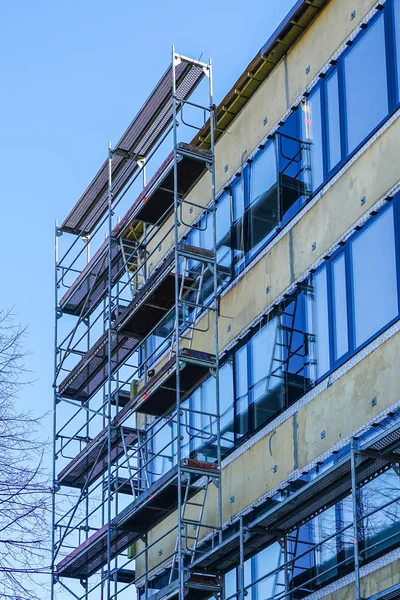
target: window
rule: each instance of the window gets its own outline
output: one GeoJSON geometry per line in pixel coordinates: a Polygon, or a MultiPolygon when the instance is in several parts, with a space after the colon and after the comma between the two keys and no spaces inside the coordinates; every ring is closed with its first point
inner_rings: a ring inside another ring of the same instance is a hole
{"type": "Polygon", "coordinates": [[[220,368],[219,375],[220,401],[220,416],[221,441],[223,449],[229,449],[233,447],[234,441],[234,416],[233,399],[234,395],[233,390],[233,372],[232,361],[229,361],[220,368]]]}
{"type": "Polygon", "coordinates": [[[382,120],[388,114],[388,92],[386,66],[384,15],[382,14],[368,29],[358,42],[357,40],[344,59],[346,116],[347,120],[347,146],[348,152],[353,151],[364,139],[382,120]]]}
{"type": "Polygon", "coordinates": [[[353,274],[353,288],[355,343],[357,348],[398,315],[397,275],[393,214],[393,206],[377,217],[351,242],[351,250],[353,274]]]}
{"type": "Polygon", "coordinates": [[[310,333],[307,329],[307,325],[305,319],[305,296],[304,289],[295,294],[291,301],[286,305],[282,312],[281,316],[283,364],[286,388],[285,391],[287,404],[290,405],[303,395],[310,389],[309,356],[309,347],[310,333]]]}
{"type": "Polygon", "coordinates": [[[227,599],[231,599],[235,598],[235,594],[237,593],[237,572],[236,568],[226,573],[224,580],[225,586],[225,598],[227,599]]]}
{"type": "Polygon", "coordinates": [[[171,469],[173,462],[173,452],[172,441],[174,436],[173,431],[173,423],[164,418],[156,422],[154,426],[149,431],[149,436],[151,436],[150,445],[150,456],[154,457],[149,463],[147,471],[150,484],[155,481],[166,472],[171,469]]]}
{"type": "Polygon", "coordinates": [[[318,88],[308,99],[301,104],[302,130],[302,140],[305,144],[303,151],[303,162],[305,162],[305,167],[310,169],[311,176],[310,181],[310,189],[313,191],[319,187],[322,183],[324,178],[323,167],[322,134],[321,88],[318,88]]]}
{"type": "Polygon", "coordinates": [[[279,192],[277,176],[277,169],[275,149],[275,144],[270,143],[256,158],[251,165],[250,174],[250,189],[249,206],[248,229],[248,248],[250,257],[254,255],[271,232],[278,226],[280,217],[279,212],[279,192]]]}
{"type": "Polygon", "coordinates": [[[400,485],[398,475],[391,469],[377,478],[372,480],[363,487],[361,491],[361,503],[362,513],[366,516],[362,523],[361,531],[364,535],[364,545],[365,549],[362,550],[363,557],[373,557],[376,553],[389,548],[394,545],[398,545],[400,534],[400,503],[395,500],[399,498],[400,485]],[[389,503],[391,499],[393,503],[389,503]]]}
{"type": "MultiPolygon", "coordinates": [[[[226,193],[220,199],[217,205],[216,216],[216,236],[217,258],[219,266],[226,269],[227,275],[230,275],[231,259],[231,239],[230,241],[231,221],[230,198],[226,193]]],[[[220,274],[223,272],[221,268],[219,270],[220,274]]],[[[212,220],[212,214],[208,217],[212,220]]]]}
{"type": "Polygon", "coordinates": [[[347,317],[348,315],[347,306],[346,275],[345,260],[344,254],[343,254],[332,263],[333,293],[334,332],[334,350],[335,360],[341,358],[349,350],[348,337],[348,324],[347,317]]]}
{"type": "Polygon", "coordinates": [[[315,334],[314,355],[316,374],[317,379],[324,375],[330,369],[330,352],[329,335],[328,302],[327,273],[326,266],[322,270],[315,274],[312,280],[313,291],[311,316],[312,322],[309,329],[315,334]]]}
{"type": "Polygon", "coordinates": [[[300,209],[310,194],[310,171],[309,167],[310,157],[310,153],[306,157],[306,148],[310,147],[301,140],[302,135],[299,115],[301,110],[293,111],[277,132],[277,144],[279,175],[280,209],[282,224],[286,224],[300,209]]]}
{"type": "Polygon", "coordinates": [[[252,338],[250,343],[251,353],[252,398],[254,417],[254,426],[256,428],[265,423],[284,408],[282,356],[281,331],[279,319],[275,317],[256,334],[252,338]]]}
{"type": "Polygon", "coordinates": [[[341,141],[340,118],[339,97],[338,74],[337,70],[326,80],[326,94],[327,112],[328,156],[328,163],[327,167],[329,172],[334,168],[341,159],[341,141]]]}
{"type": "Polygon", "coordinates": [[[233,261],[236,273],[244,263],[245,252],[244,225],[244,219],[245,183],[245,176],[243,172],[242,176],[235,181],[231,188],[232,199],[233,225],[231,235],[231,242],[233,249],[233,261]]]}
{"type": "Polygon", "coordinates": [[[397,100],[399,103],[400,97],[400,0],[394,0],[394,15],[395,37],[395,48],[397,68],[397,100]]]}
{"type": "Polygon", "coordinates": [[[268,576],[269,573],[280,566],[283,561],[282,550],[277,542],[262,551],[253,558],[254,566],[254,581],[261,580],[254,586],[255,600],[264,600],[270,598],[274,598],[284,587],[284,570],[282,569],[278,572],[268,576]]]}
{"type": "Polygon", "coordinates": [[[235,353],[235,391],[236,397],[235,406],[236,432],[238,439],[249,431],[248,412],[248,368],[247,345],[245,345],[235,353]]]}

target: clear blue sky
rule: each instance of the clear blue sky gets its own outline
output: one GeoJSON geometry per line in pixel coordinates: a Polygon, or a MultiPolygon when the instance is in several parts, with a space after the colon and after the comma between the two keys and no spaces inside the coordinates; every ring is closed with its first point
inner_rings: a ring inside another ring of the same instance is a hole
{"type": "Polygon", "coordinates": [[[1,166],[0,309],[14,306],[18,320],[30,329],[25,344],[32,352],[26,363],[36,381],[30,390],[25,390],[20,404],[43,413],[52,408],[53,341],[54,221],[62,221],[105,159],[108,140],[117,141],[169,63],[171,44],[182,54],[213,59],[216,103],[221,100],[294,3],[294,0],[254,0],[250,3],[240,0],[204,2],[188,0],[138,2],[134,0],[20,0],[2,3],[0,27],[1,127],[1,166]]]}

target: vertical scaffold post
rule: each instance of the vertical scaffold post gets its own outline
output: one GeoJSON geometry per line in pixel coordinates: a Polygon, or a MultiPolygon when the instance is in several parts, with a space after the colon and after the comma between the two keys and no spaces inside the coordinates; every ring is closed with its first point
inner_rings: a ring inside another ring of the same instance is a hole
{"type": "MultiPolygon", "coordinates": [[[[86,488],[85,499],[85,540],[89,539],[89,517],[90,509],[89,496],[89,492],[86,488]]],[[[91,345],[91,337],[90,316],[87,316],[84,320],[87,330],[87,341],[86,348],[89,352],[91,345]]],[[[88,443],[90,436],[90,416],[89,411],[85,411],[86,413],[85,417],[86,421],[85,431],[86,443],[88,443]]],[[[83,239],[86,246],[86,261],[88,265],[90,261],[90,237],[89,235],[83,239]]],[[[87,600],[89,593],[88,582],[86,582],[85,591],[85,599],[87,600]]]]}
{"type": "Polygon", "coordinates": [[[176,399],[177,421],[177,463],[178,467],[177,478],[177,543],[177,560],[179,584],[179,600],[184,600],[185,595],[184,590],[184,578],[182,544],[182,496],[181,492],[182,488],[182,475],[181,422],[180,390],[179,347],[179,263],[179,254],[178,250],[179,234],[178,209],[179,205],[178,194],[177,148],[178,139],[177,134],[176,64],[177,58],[174,45],[172,48],[172,110],[173,132],[173,150],[174,172],[174,228],[175,290],[175,347],[176,369],[176,399]]]}
{"type": "Polygon", "coordinates": [[[290,600],[290,589],[289,570],[288,555],[289,557],[288,548],[288,537],[286,532],[282,538],[283,551],[284,573],[284,582],[285,596],[285,600],[290,600]]]}
{"type": "MultiPolygon", "coordinates": [[[[111,141],[108,145],[108,289],[107,316],[108,328],[107,351],[107,451],[108,457],[111,457],[112,447],[111,413],[112,375],[111,351],[112,349],[112,218],[113,214],[112,199],[112,163],[113,155],[111,145],[111,141]]],[[[111,510],[111,461],[107,460],[107,521],[108,525],[107,530],[107,581],[106,585],[107,595],[107,599],[111,599],[111,543],[112,539],[111,522],[112,515],[111,510]]]]}
{"type": "Polygon", "coordinates": [[[54,324],[54,372],[53,395],[53,414],[52,418],[53,436],[53,443],[52,448],[53,452],[52,463],[52,521],[51,544],[51,579],[51,600],[54,600],[55,568],[55,522],[56,492],[56,444],[57,422],[56,416],[57,400],[57,389],[56,385],[57,371],[57,345],[58,323],[58,238],[58,224],[56,221],[55,226],[55,293],[54,324]]]}
{"type": "Polygon", "coordinates": [[[221,467],[222,457],[221,453],[220,406],[219,363],[219,339],[218,324],[219,310],[218,287],[217,241],[217,222],[216,199],[215,157],[215,139],[214,134],[216,127],[216,120],[213,89],[212,61],[210,57],[208,67],[209,90],[210,126],[211,172],[211,191],[213,222],[213,250],[215,263],[215,267],[213,271],[213,306],[214,338],[215,372],[216,407],[217,449],[217,464],[219,476],[218,481],[218,505],[217,509],[218,515],[218,531],[219,543],[222,543],[222,478],[221,467]]]}
{"type": "Polygon", "coordinates": [[[361,600],[360,591],[360,571],[359,548],[359,540],[358,517],[357,494],[356,469],[357,465],[356,451],[357,453],[356,441],[352,437],[351,444],[351,477],[352,499],[353,525],[354,562],[355,574],[355,596],[356,600],[361,600]]]}
{"type": "Polygon", "coordinates": [[[239,600],[244,600],[245,596],[245,590],[244,592],[245,582],[244,565],[245,561],[244,554],[244,534],[243,521],[243,517],[240,517],[240,553],[239,576],[239,595],[238,593],[239,600]]]}

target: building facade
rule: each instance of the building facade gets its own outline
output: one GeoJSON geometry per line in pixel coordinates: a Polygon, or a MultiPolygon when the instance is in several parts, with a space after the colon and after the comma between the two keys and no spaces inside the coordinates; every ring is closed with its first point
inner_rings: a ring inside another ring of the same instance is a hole
{"type": "MultiPolygon", "coordinates": [[[[56,234],[68,234],[86,251],[68,269],[58,256],[56,272],[67,292],[57,303],[57,322],[71,330],[56,347],[56,388],[55,463],[55,497],[69,486],[75,495],[69,506],[55,498],[53,589],[62,584],[77,597],[185,597],[264,600],[335,597],[386,598],[400,596],[399,538],[400,380],[396,359],[400,350],[400,161],[397,145],[400,134],[400,0],[299,0],[218,107],[213,106],[211,85],[206,103],[208,119],[187,146],[174,139],[174,151],[144,186],[137,180],[138,196],[130,199],[125,190],[153,151],[151,134],[145,153],[119,143],[95,181],[56,234]],[[92,258],[86,253],[94,226],[103,219],[110,235],[92,258]],[[119,195],[125,196],[127,212],[118,223],[117,208],[109,208],[119,195]]],[[[172,133],[186,97],[185,76],[196,89],[201,76],[211,81],[211,67],[173,53],[172,133]],[[177,71],[184,65],[193,71],[188,75],[177,71]]],[[[163,120],[154,137],[166,131],[163,120]]]]}

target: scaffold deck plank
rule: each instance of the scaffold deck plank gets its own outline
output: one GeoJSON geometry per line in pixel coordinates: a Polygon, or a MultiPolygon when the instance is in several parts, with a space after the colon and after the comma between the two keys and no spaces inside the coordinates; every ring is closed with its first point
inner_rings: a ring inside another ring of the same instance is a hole
{"type": "MultiPolygon", "coordinates": [[[[145,337],[175,304],[175,256],[174,249],[171,249],[163,260],[154,270],[146,282],[140,289],[126,308],[122,310],[117,319],[115,325],[116,330],[127,335],[132,335],[140,338],[145,337]]],[[[187,245],[182,245],[181,250],[189,256],[203,260],[212,260],[214,255],[208,250],[187,245]]],[[[185,286],[194,285],[194,276],[185,276],[185,286]]],[[[183,277],[179,275],[180,283],[183,277]]]]}
{"type": "MultiPolygon", "coordinates": [[[[108,287],[108,240],[106,240],[86,266],[61,299],[59,305],[63,312],[76,316],[87,316],[95,309],[106,295],[108,287]]],[[[121,276],[124,269],[124,260],[120,245],[114,241],[111,246],[111,261],[112,277],[113,285],[121,276]]]]}
{"type": "MultiPolygon", "coordinates": [[[[134,410],[150,415],[161,416],[170,411],[176,404],[176,373],[177,361],[173,355],[165,364],[141,389],[115,417],[116,423],[121,422],[129,412],[134,410]]],[[[184,348],[180,350],[180,390],[181,402],[210,374],[210,369],[215,368],[215,356],[205,352],[200,352],[192,349],[184,348]]]]}
{"type": "MultiPolygon", "coordinates": [[[[174,153],[171,152],[157,170],[115,229],[115,234],[127,238],[129,225],[135,221],[143,222],[154,225],[159,224],[169,215],[173,208],[174,196],[174,153]]],[[[180,198],[185,198],[202,175],[207,171],[207,161],[212,161],[212,155],[210,151],[206,150],[181,142],[178,146],[179,152],[177,166],[178,193],[180,198]]]]}
{"type": "Polygon", "coordinates": [[[137,430],[129,427],[121,427],[112,429],[111,448],[110,460],[108,457],[108,428],[104,429],[82,449],[82,451],[65,466],[58,475],[57,481],[61,485],[82,489],[85,485],[89,485],[96,481],[100,476],[106,472],[109,464],[112,464],[120,458],[124,453],[124,446],[122,438],[123,432],[125,445],[129,448],[138,441],[137,430]]]}
{"type": "MultiPolygon", "coordinates": [[[[64,379],[59,385],[58,392],[62,397],[77,400],[81,402],[85,402],[97,392],[107,379],[108,373],[108,332],[106,331],[64,379]]],[[[125,361],[126,361],[138,345],[139,341],[131,337],[127,337],[113,333],[112,338],[111,365],[112,373],[125,361]]]]}

